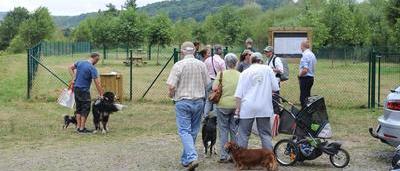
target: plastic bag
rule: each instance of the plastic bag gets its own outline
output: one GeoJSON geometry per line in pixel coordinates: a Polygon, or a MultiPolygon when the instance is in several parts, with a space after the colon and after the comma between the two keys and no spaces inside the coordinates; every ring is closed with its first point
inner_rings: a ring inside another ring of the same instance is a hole
{"type": "Polygon", "coordinates": [[[73,109],[74,107],[75,102],[74,93],[72,89],[66,89],[65,87],[61,93],[57,101],[61,106],[67,107],[73,109]]]}

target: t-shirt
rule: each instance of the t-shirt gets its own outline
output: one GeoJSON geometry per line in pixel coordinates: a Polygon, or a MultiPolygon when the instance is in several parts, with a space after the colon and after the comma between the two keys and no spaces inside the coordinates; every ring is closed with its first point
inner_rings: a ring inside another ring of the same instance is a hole
{"type": "Polygon", "coordinates": [[[97,70],[93,65],[93,64],[86,60],[81,60],[83,61],[77,61],[74,65],[76,68],[76,77],[74,81],[74,88],[78,88],[84,91],[89,91],[90,89],[91,84],[92,80],[98,78],[98,74],[97,70]]]}
{"type": "Polygon", "coordinates": [[[251,118],[266,117],[272,117],[274,113],[273,109],[272,100],[272,92],[279,91],[279,86],[274,73],[270,67],[266,65],[256,64],[252,64],[250,67],[240,74],[240,76],[235,94],[235,97],[241,98],[241,103],[240,118],[245,119],[251,118]]]}
{"type": "Polygon", "coordinates": [[[242,72],[247,69],[250,65],[251,64],[246,63],[242,61],[242,62],[239,63],[237,67],[237,70],[240,72],[242,72]]]}
{"type": "MultiPolygon", "coordinates": [[[[281,73],[280,74],[283,74],[284,72],[283,64],[280,58],[281,57],[278,57],[274,55],[273,57],[269,58],[267,63],[271,68],[275,68],[274,67],[279,70],[280,70],[281,73]],[[274,59],[275,57],[275,64],[274,62],[273,58],[274,59]]],[[[276,78],[278,82],[280,82],[280,78],[278,77],[277,77],[276,78]]],[[[274,74],[277,76],[279,74],[276,73],[274,74]]]]}
{"type": "Polygon", "coordinates": [[[204,62],[207,68],[209,76],[211,79],[215,79],[216,77],[216,73],[221,72],[219,71],[224,71],[226,69],[225,62],[219,55],[216,54],[212,57],[208,57],[204,62]]]}
{"type": "Polygon", "coordinates": [[[301,72],[303,68],[308,68],[308,71],[305,76],[309,76],[314,77],[315,75],[315,66],[317,62],[317,60],[314,54],[311,50],[307,49],[303,52],[299,67],[300,72],[301,72]]]}
{"type": "MultiPolygon", "coordinates": [[[[218,108],[229,109],[233,109],[236,107],[236,103],[234,95],[235,93],[240,74],[238,71],[230,69],[230,70],[223,71],[222,82],[222,95],[218,104],[217,105],[218,108]]],[[[219,84],[219,80],[221,73],[220,71],[217,75],[216,79],[213,84],[213,86],[215,86],[219,84]]]]}

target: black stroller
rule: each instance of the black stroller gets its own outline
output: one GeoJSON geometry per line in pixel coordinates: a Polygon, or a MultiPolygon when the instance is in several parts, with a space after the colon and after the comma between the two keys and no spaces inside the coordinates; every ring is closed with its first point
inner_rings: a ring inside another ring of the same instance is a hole
{"type": "Polygon", "coordinates": [[[325,139],[331,138],[332,134],[329,122],[326,108],[324,98],[320,96],[309,97],[307,105],[301,110],[299,110],[291,103],[275,93],[274,95],[283,101],[274,101],[283,109],[280,115],[279,133],[294,135],[287,139],[283,139],[277,142],[273,149],[279,163],[284,166],[292,166],[298,161],[313,160],[319,157],[324,153],[328,154],[332,165],[338,168],[344,168],[349,164],[350,158],[349,153],[345,150],[341,148],[341,144],[337,142],[329,142],[325,139]],[[286,109],[285,105],[290,107],[290,110],[286,109]]]}

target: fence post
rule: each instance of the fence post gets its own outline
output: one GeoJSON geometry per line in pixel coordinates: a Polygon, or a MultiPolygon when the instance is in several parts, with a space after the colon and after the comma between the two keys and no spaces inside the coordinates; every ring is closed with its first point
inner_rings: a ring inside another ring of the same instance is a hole
{"type": "Polygon", "coordinates": [[[372,69],[371,67],[372,71],[371,76],[372,76],[371,81],[371,108],[374,109],[375,107],[375,94],[376,78],[376,55],[375,51],[373,51],[372,56],[372,69]]]}
{"type": "MultiPolygon", "coordinates": [[[[228,52],[228,47],[225,47],[224,51],[223,49],[224,56],[226,56],[228,52]]],[[[222,58],[224,58],[223,56],[222,58]]]]}
{"type": "Polygon", "coordinates": [[[151,60],[151,47],[152,47],[150,43],[149,42],[148,49],[148,60],[151,60]]]}
{"type": "Polygon", "coordinates": [[[369,63],[368,67],[369,71],[368,69],[368,108],[371,108],[371,84],[372,68],[372,51],[370,50],[368,54],[369,56],[368,65],[369,63]]]}
{"type": "Polygon", "coordinates": [[[130,96],[129,98],[131,102],[133,98],[133,86],[132,81],[133,77],[132,79],[133,75],[132,71],[133,69],[133,50],[131,49],[129,50],[130,58],[129,56],[130,66],[130,96]]]}
{"type": "Polygon", "coordinates": [[[30,65],[30,49],[27,49],[27,78],[28,76],[27,83],[27,99],[30,99],[31,97],[31,83],[32,85],[31,81],[32,82],[31,78],[30,69],[31,68],[30,65]]]}
{"type": "Polygon", "coordinates": [[[377,92],[378,90],[377,95],[378,97],[377,102],[379,108],[380,106],[380,85],[381,69],[381,59],[382,55],[377,55],[378,61],[378,88],[377,92]]]}
{"type": "Polygon", "coordinates": [[[173,57],[174,55],[173,59],[174,57],[174,63],[177,63],[179,60],[179,54],[177,48],[174,48],[173,57]]]}

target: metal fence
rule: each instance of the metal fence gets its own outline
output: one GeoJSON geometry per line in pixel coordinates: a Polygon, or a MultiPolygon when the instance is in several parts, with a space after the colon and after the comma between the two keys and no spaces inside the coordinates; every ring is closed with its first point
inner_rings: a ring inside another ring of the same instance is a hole
{"type": "MultiPolygon", "coordinates": [[[[325,97],[328,106],[339,107],[371,107],[371,103],[382,105],[383,100],[392,88],[400,84],[400,53],[393,50],[395,48],[349,47],[336,47],[334,48],[321,48],[315,51],[318,60],[314,85],[312,89],[312,95],[321,95],[325,97]],[[375,72],[373,72],[372,65],[376,63],[375,72]],[[376,77],[372,80],[374,74],[376,77]]],[[[154,46],[151,50],[146,46],[129,49],[125,46],[121,46],[107,49],[90,47],[90,51],[96,51],[101,53],[103,58],[101,62],[96,66],[100,73],[117,72],[123,75],[123,79],[124,99],[128,100],[132,98],[133,101],[142,100],[146,101],[171,103],[171,101],[167,96],[168,92],[166,88],[166,80],[173,65],[172,59],[177,58],[178,53],[173,51],[173,47],[160,48],[158,54],[158,48],[154,46]],[[132,58],[130,58],[130,50],[132,50],[132,58]]],[[[61,90],[71,78],[67,70],[67,66],[78,60],[86,59],[89,55],[89,51],[80,53],[69,54],[67,50],[62,50],[58,53],[59,47],[51,45],[47,47],[58,47],[53,51],[45,50],[52,54],[65,54],[59,56],[43,55],[43,46],[37,46],[28,50],[28,55],[33,56],[46,67],[38,67],[39,63],[28,57],[28,80],[28,92],[34,99],[51,100],[55,100],[61,90]]],[[[298,70],[299,58],[287,58],[290,74],[289,80],[281,83],[281,94],[295,103],[299,104],[299,88],[297,76],[299,71],[298,70]]],[[[240,54],[240,48],[232,48],[225,51],[240,54]]],[[[93,95],[97,94],[93,89],[93,95]]]]}
{"type": "MultiPolygon", "coordinates": [[[[130,100],[135,101],[139,100],[165,102],[170,102],[165,86],[166,78],[175,60],[171,60],[179,54],[171,47],[165,47],[159,49],[155,48],[151,50],[141,48],[141,47],[130,49],[122,45],[118,47],[109,48],[105,49],[101,48],[90,47],[88,43],[58,42],[43,42],[28,50],[28,98],[45,101],[55,101],[58,96],[72,78],[66,69],[75,62],[79,60],[84,60],[89,58],[90,52],[100,52],[102,59],[96,66],[100,73],[116,72],[122,74],[123,86],[123,99],[126,101],[130,100]],[[145,92],[147,95],[143,98],[145,92]],[[148,88],[152,85],[151,89],[148,88]]],[[[93,85],[91,89],[93,99],[98,95],[93,85]]]]}

